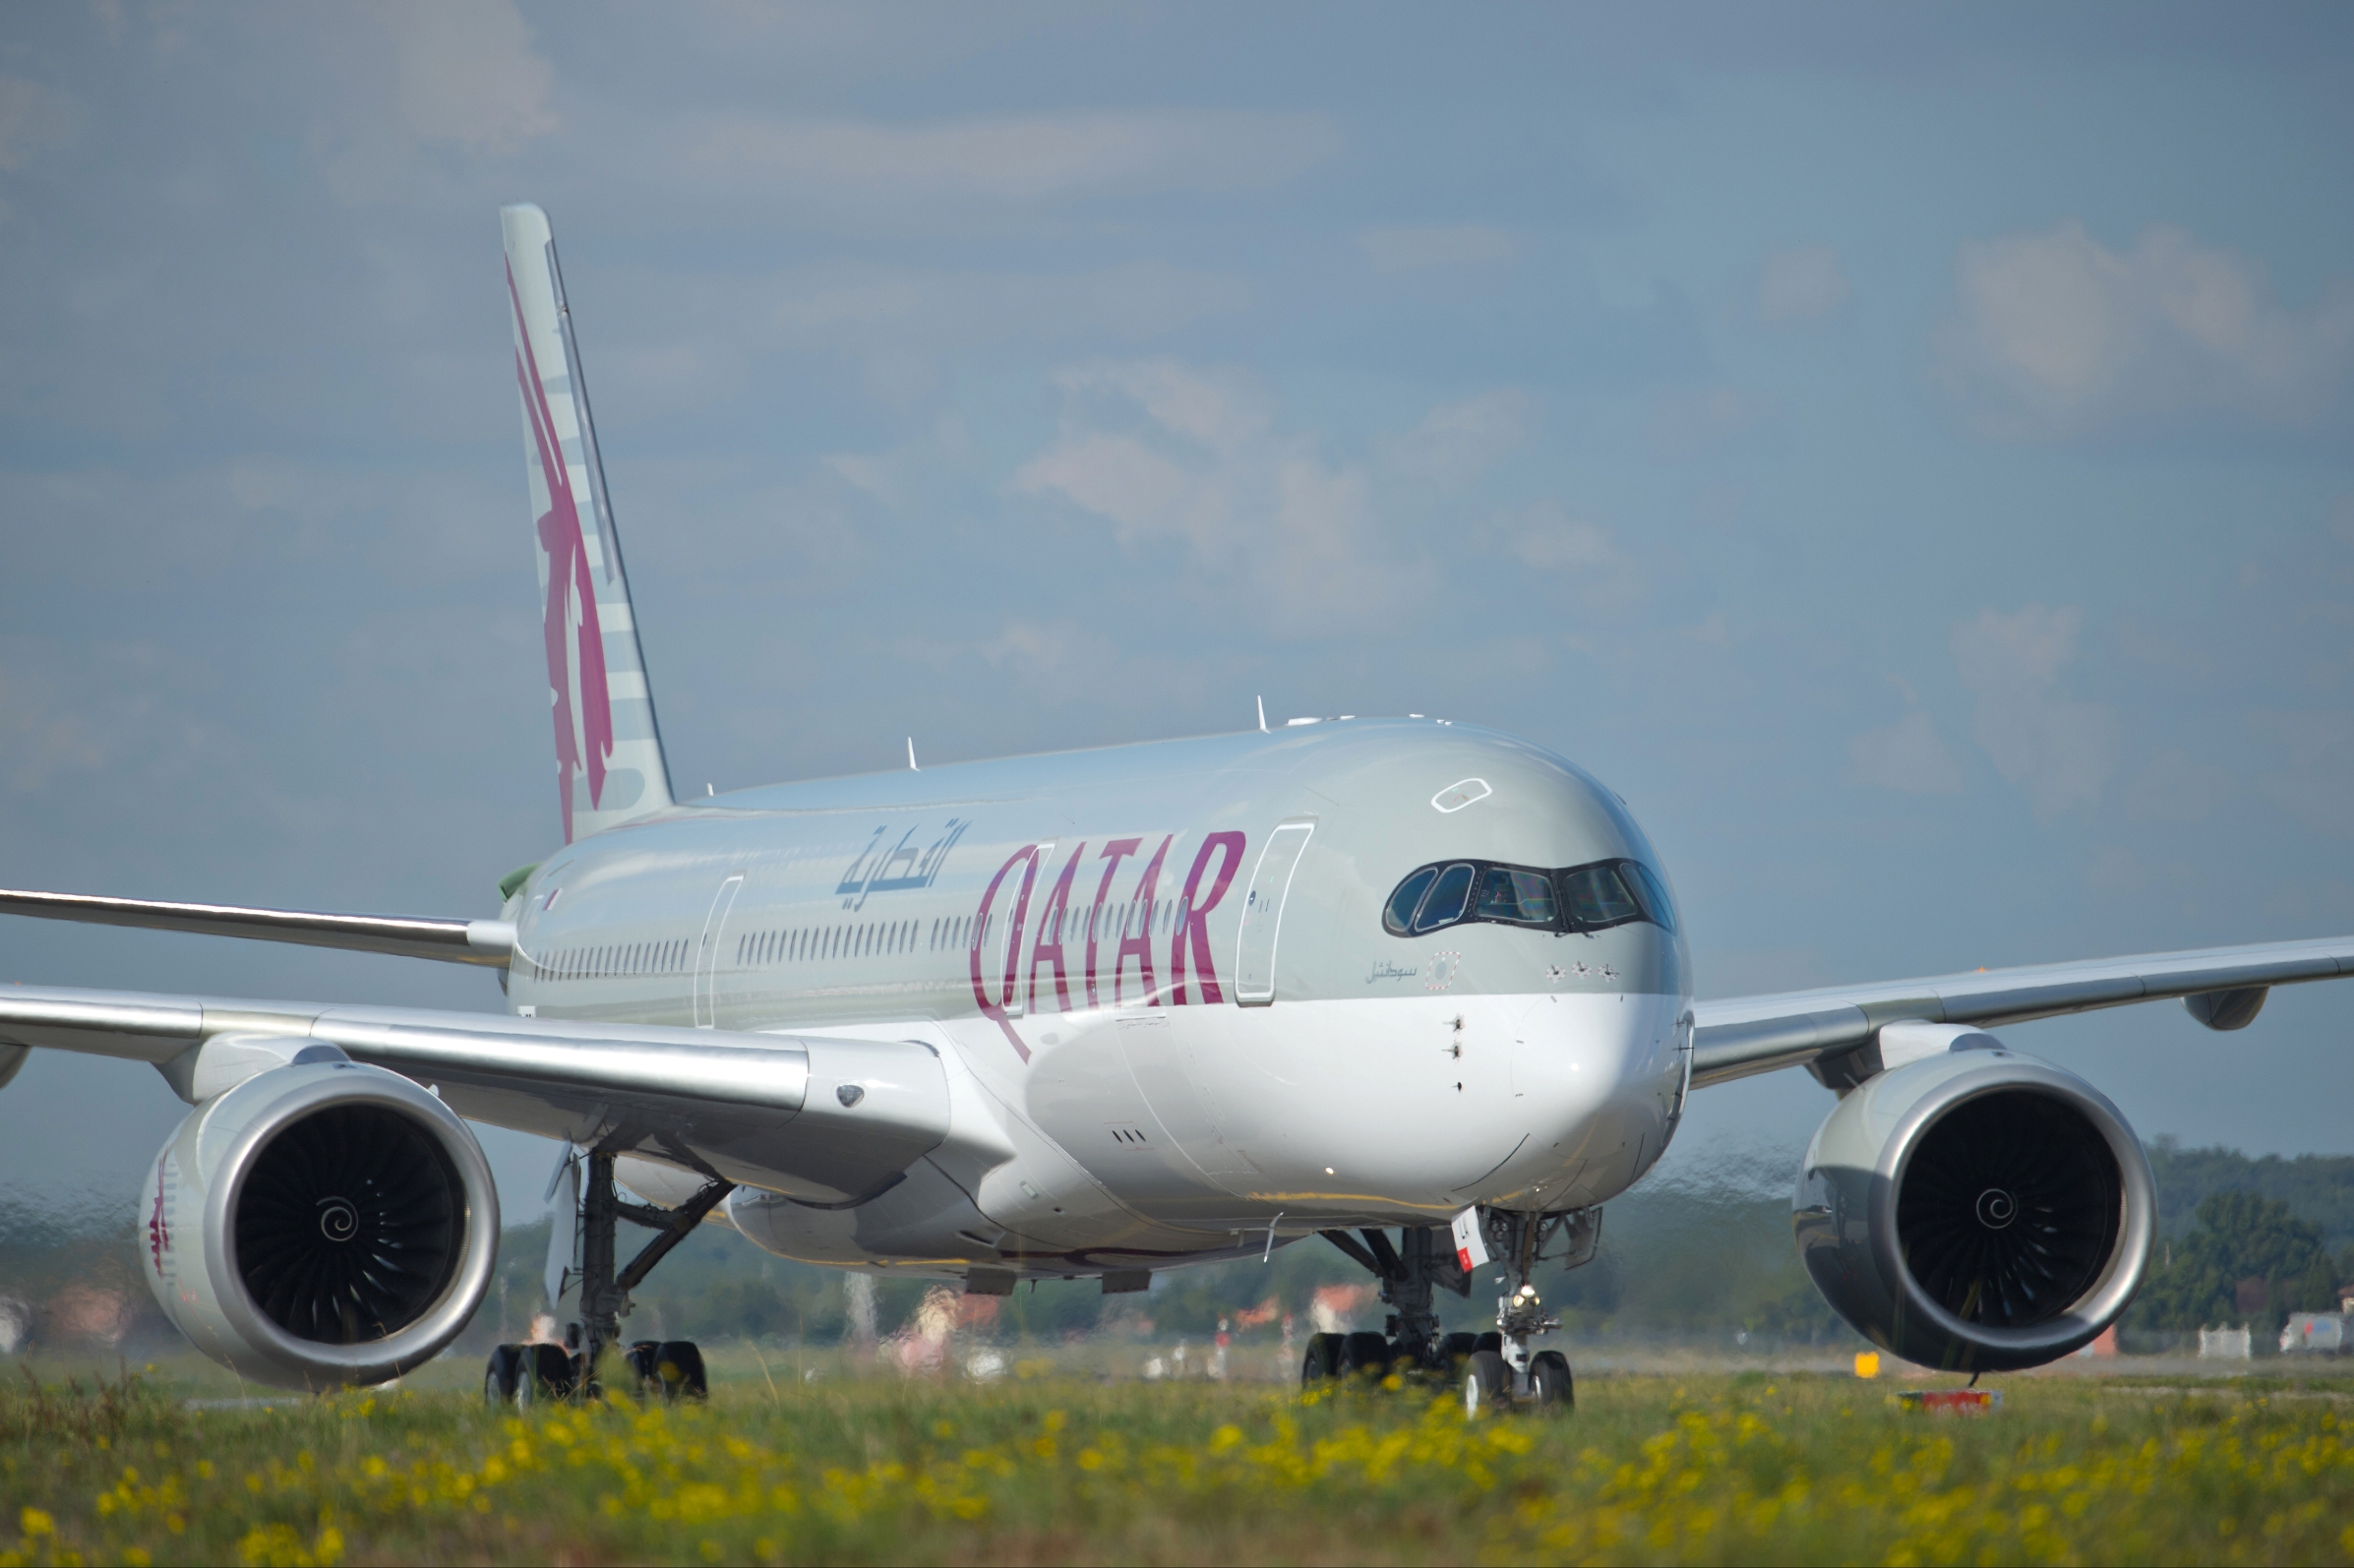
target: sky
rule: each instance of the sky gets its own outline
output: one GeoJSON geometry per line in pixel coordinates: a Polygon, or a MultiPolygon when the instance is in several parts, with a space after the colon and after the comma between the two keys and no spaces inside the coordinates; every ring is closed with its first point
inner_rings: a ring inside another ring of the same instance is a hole
{"type": "MultiPolygon", "coordinates": [[[[1422,712],[1525,735],[1583,762],[1622,793],[1667,861],[1708,997],[2017,963],[2354,933],[2354,13],[2341,7],[595,6],[8,6],[0,30],[0,884],[303,908],[484,917],[500,875],[559,842],[497,206],[531,199],[552,214],[674,775],[691,792],[931,762],[1216,732],[1294,715],[1422,712]]],[[[2212,1035],[2169,1002],[2006,1031],[2112,1095],[2141,1131],[2265,1152],[2354,1153],[2354,986],[2283,989],[2246,1032],[2212,1035]]],[[[0,922],[0,982],[495,1008],[487,974],[393,959],[13,920],[0,922]]],[[[0,1098],[0,1193],[58,1204],[122,1205],[184,1109],[147,1067],[39,1053],[0,1098]]],[[[1730,1156],[1786,1170],[1832,1101],[1788,1072],[1697,1095],[1663,1178],[1730,1156]]],[[[487,1134],[511,1216],[538,1212],[550,1146],[487,1134]]]]}

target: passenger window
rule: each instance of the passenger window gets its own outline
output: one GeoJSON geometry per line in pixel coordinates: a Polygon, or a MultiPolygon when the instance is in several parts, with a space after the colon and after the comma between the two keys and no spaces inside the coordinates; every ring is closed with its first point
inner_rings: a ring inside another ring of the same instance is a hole
{"type": "Polygon", "coordinates": [[[1407,935],[1412,929],[1414,914],[1423,894],[1437,875],[1436,868],[1424,868],[1410,874],[1395,890],[1385,909],[1383,918],[1385,929],[1395,935],[1407,935]]]}
{"type": "Polygon", "coordinates": [[[1447,866],[1439,874],[1423,904],[1414,929],[1417,934],[1426,933],[1454,923],[1462,918],[1470,898],[1474,877],[1474,868],[1466,863],[1447,866]]]}
{"type": "Polygon", "coordinates": [[[1548,877],[1539,873],[1491,866],[1483,875],[1476,913],[1479,919],[1552,927],[1555,923],[1555,904],[1548,877]]]}
{"type": "Polygon", "coordinates": [[[1572,918],[1580,925],[1604,926],[1640,918],[1643,912],[1612,865],[1600,865],[1577,869],[1564,873],[1561,877],[1563,896],[1572,918]]]}

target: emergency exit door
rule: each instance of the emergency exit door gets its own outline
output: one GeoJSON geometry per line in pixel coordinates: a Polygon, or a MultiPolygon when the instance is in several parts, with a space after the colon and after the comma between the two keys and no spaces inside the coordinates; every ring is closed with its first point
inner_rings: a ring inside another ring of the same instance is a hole
{"type": "Polygon", "coordinates": [[[1296,869],[1314,829],[1314,817],[1286,820],[1273,831],[1260,857],[1243,901],[1237,965],[1237,1000],[1241,1005],[1267,1005],[1275,999],[1277,948],[1283,911],[1296,869]]]}
{"type": "Polygon", "coordinates": [[[716,893],[707,916],[696,954],[694,984],[694,1021],[696,1028],[712,1028],[715,1023],[715,978],[722,935],[734,902],[743,884],[744,874],[738,874],[727,877],[716,893]]]}

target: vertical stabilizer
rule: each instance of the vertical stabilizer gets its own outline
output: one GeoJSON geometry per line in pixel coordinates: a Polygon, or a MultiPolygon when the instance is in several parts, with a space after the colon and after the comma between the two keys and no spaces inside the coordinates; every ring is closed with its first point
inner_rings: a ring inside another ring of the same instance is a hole
{"type": "Polygon", "coordinates": [[[555,739],[558,791],[566,843],[661,810],[673,800],[571,321],[547,216],[535,204],[501,209],[532,511],[535,516],[547,674],[555,739]]]}

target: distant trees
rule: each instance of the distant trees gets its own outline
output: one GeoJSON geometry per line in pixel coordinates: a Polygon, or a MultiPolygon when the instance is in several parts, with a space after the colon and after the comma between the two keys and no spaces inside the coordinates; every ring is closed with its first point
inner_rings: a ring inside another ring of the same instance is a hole
{"type": "Polygon", "coordinates": [[[2354,1268],[2354,1249],[2336,1259],[2325,1248],[2321,1228],[2298,1219],[2286,1203],[2241,1189],[2211,1192],[2198,1203],[2191,1231],[2177,1239],[2161,1241],[2130,1320],[2140,1328],[2185,1330],[2224,1323],[2246,1322],[2267,1331],[2278,1328],[2290,1311],[2335,1311],[2339,1284],[2354,1268]]]}

